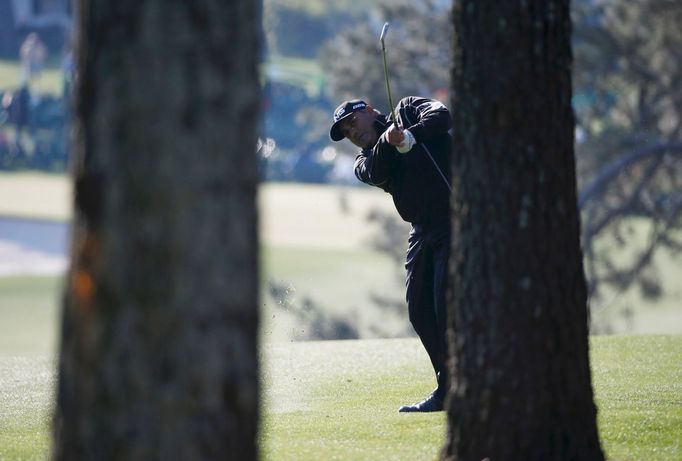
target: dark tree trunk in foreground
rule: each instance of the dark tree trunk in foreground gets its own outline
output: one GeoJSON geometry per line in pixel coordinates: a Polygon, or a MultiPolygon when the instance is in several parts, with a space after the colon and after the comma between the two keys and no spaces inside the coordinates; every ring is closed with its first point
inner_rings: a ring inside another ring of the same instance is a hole
{"type": "Polygon", "coordinates": [[[257,67],[261,7],[257,1],[216,2],[197,0],[189,2],[92,0],[80,2],[79,70],[76,109],[76,203],[71,266],[66,286],[55,427],[54,456],[56,460],[88,460],[257,459],[256,438],[258,417],[257,344],[258,305],[255,141],[259,99],[257,67]]]}
{"type": "Polygon", "coordinates": [[[571,104],[571,63],[569,1],[546,0],[513,1],[465,0],[457,3],[454,18],[457,37],[454,74],[456,151],[453,167],[454,188],[453,211],[454,236],[452,265],[454,284],[450,299],[454,365],[454,391],[448,409],[449,428],[443,458],[450,460],[603,460],[598,437],[588,355],[588,323],[586,289],[580,249],[573,142],[574,119],[571,104]]]}

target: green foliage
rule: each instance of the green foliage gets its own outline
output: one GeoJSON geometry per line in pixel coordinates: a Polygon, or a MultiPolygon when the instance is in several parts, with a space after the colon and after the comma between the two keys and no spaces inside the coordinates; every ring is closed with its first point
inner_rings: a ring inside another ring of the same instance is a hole
{"type": "Polygon", "coordinates": [[[682,89],[678,83],[682,77],[682,3],[668,0],[611,0],[606,2],[574,1],[575,104],[579,134],[576,149],[583,215],[583,243],[588,259],[587,272],[591,295],[597,304],[603,304],[613,290],[624,292],[631,286],[637,286],[644,297],[657,298],[663,294],[660,272],[653,263],[655,253],[663,251],[675,256],[682,254],[682,96],[682,89]],[[638,236],[633,238],[631,222],[645,220],[639,227],[649,227],[646,237],[647,245],[637,248],[638,236]]]}
{"type": "MultiPolygon", "coordinates": [[[[682,21],[682,3],[668,0],[612,0],[605,2],[579,0],[573,4],[575,66],[574,79],[575,106],[580,134],[577,152],[580,181],[585,185],[599,174],[601,167],[632,149],[657,143],[667,143],[682,140],[682,88],[678,83],[682,78],[682,30],[679,26],[682,21]]],[[[679,160],[670,159],[678,165],[679,160]]]]}
{"type": "MultiPolygon", "coordinates": [[[[666,0],[611,0],[605,3],[582,0],[574,3],[574,36],[575,70],[574,77],[575,93],[584,99],[584,104],[576,103],[580,125],[589,141],[593,139],[613,155],[626,147],[658,141],[680,140],[682,136],[682,89],[678,83],[682,78],[682,8],[681,2],[666,0]]],[[[592,172],[596,171],[592,163],[584,163],[592,172]]],[[[592,162],[603,161],[603,156],[599,155],[592,162]]]]}
{"type": "Polygon", "coordinates": [[[338,101],[355,97],[363,98],[383,112],[388,114],[389,108],[379,36],[385,20],[391,23],[391,27],[385,40],[392,95],[395,104],[402,97],[413,95],[432,96],[435,92],[449,89],[452,31],[448,10],[437,6],[437,2],[430,0],[420,2],[400,1],[380,3],[376,12],[341,29],[324,47],[320,55],[322,65],[329,76],[329,93],[331,98],[338,101]]]}
{"type": "Polygon", "coordinates": [[[326,38],[328,28],[324,22],[324,18],[314,12],[290,5],[272,2],[266,5],[266,12],[264,16],[264,28],[270,53],[288,56],[297,56],[311,58],[316,56],[319,43],[326,38]]]}
{"type": "Polygon", "coordinates": [[[340,12],[345,12],[357,16],[364,14],[381,0],[366,0],[362,2],[355,0],[264,0],[264,6],[267,14],[268,8],[287,7],[312,16],[336,15],[340,12]]]}

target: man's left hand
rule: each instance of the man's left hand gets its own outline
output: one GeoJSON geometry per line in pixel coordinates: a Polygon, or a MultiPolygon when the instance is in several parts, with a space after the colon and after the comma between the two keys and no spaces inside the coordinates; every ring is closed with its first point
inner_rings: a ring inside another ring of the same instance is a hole
{"type": "Polygon", "coordinates": [[[391,124],[386,132],[386,139],[388,143],[392,145],[397,147],[403,142],[405,135],[403,130],[395,125],[396,124],[391,124]]]}
{"type": "Polygon", "coordinates": [[[395,146],[400,153],[406,153],[410,151],[416,142],[414,137],[411,132],[407,129],[403,129],[399,128],[392,124],[389,128],[386,133],[386,139],[391,145],[395,146]]]}

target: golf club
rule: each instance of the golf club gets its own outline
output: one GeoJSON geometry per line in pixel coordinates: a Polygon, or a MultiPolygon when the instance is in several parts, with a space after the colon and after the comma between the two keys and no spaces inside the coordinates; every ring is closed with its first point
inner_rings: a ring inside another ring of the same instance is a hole
{"type": "MultiPolygon", "coordinates": [[[[382,50],[385,78],[388,97],[393,122],[396,128],[399,128],[397,122],[394,110],[394,106],[392,100],[388,71],[385,44],[385,37],[389,27],[389,23],[387,21],[383,27],[381,32],[380,39],[382,50]]],[[[431,154],[427,147],[422,143],[419,144],[427,154],[439,174],[450,192],[452,194],[452,189],[447,179],[431,154]]]]}
{"type": "Polygon", "coordinates": [[[380,37],[380,43],[381,41],[383,59],[385,78],[388,97],[393,122],[397,129],[397,120],[395,116],[390,87],[390,84],[388,74],[388,68],[386,55],[385,44],[384,40],[390,24],[386,22],[383,27],[380,37]]]}

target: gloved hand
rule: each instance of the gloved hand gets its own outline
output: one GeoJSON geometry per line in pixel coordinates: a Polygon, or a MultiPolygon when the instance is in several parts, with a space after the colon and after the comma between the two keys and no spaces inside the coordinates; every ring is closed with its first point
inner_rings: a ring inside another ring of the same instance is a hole
{"type": "Polygon", "coordinates": [[[403,154],[409,152],[416,143],[415,139],[411,132],[407,128],[402,132],[404,136],[403,141],[398,145],[396,147],[399,152],[403,154]]]}

